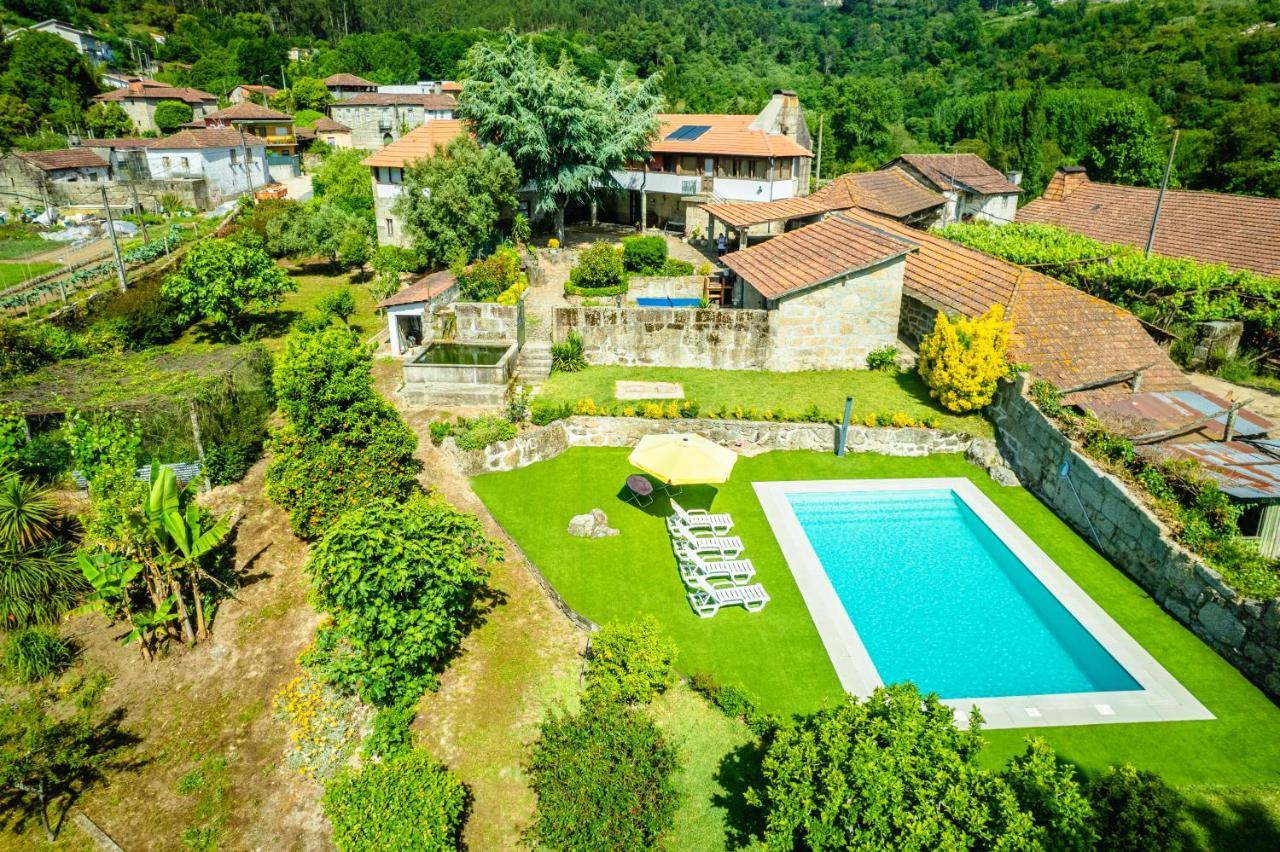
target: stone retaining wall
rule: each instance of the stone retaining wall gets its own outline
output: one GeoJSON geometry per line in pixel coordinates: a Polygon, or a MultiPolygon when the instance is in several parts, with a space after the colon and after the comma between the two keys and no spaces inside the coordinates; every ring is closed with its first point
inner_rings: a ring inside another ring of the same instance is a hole
{"type": "Polygon", "coordinates": [[[1096,548],[1151,595],[1153,599],[1276,700],[1280,698],[1280,600],[1260,601],[1243,598],[1197,556],[1173,540],[1168,528],[1118,478],[1103,471],[1080,452],[1026,396],[1027,377],[1003,385],[989,411],[998,428],[1000,450],[1023,483],[1096,548]],[[1067,476],[1060,475],[1062,464],[1068,464],[1067,476]]]}
{"type": "Polygon", "coordinates": [[[452,306],[456,321],[456,339],[461,342],[472,341],[513,341],[517,339],[518,307],[488,303],[455,302],[452,306]]]}
{"type": "MultiPolygon", "coordinates": [[[[621,447],[633,446],[645,435],[692,431],[728,447],[750,446],[766,450],[808,450],[833,452],[838,428],[830,424],[697,419],[653,420],[640,418],[576,416],[522,432],[516,438],[474,451],[460,451],[450,437],[445,444],[457,458],[459,466],[466,475],[512,470],[554,458],[572,446],[621,447]]],[[[878,453],[893,456],[924,456],[937,453],[967,453],[971,461],[991,472],[994,478],[1007,484],[1017,483],[1003,465],[994,441],[934,429],[851,426],[846,441],[846,451],[878,453]]]]}
{"type": "Polygon", "coordinates": [[[767,311],[664,308],[556,308],[554,319],[553,340],[564,340],[572,330],[583,338],[587,362],[598,365],[693,367],[740,370],[764,369],[769,355],[770,323],[767,311]]]}

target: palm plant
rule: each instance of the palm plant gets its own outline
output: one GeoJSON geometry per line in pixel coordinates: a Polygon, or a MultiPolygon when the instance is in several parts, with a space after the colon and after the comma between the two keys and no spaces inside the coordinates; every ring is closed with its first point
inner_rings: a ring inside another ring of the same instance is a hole
{"type": "Polygon", "coordinates": [[[14,473],[0,474],[0,546],[26,549],[53,538],[59,518],[58,506],[51,492],[33,480],[23,478],[14,473]]]}
{"type": "Polygon", "coordinates": [[[73,606],[84,586],[80,576],[73,566],[70,548],[59,535],[63,520],[55,499],[48,490],[11,472],[0,472],[0,628],[9,629],[54,622],[73,606]]]}

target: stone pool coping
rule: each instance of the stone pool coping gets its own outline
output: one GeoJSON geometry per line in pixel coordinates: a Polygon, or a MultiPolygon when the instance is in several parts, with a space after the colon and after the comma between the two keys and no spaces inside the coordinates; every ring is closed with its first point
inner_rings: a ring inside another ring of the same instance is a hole
{"type": "Polygon", "coordinates": [[[753,487],[845,691],[864,698],[883,682],[786,497],[790,493],[865,491],[952,490],[992,530],[1031,572],[1140,685],[1141,690],[982,698],[944,699],[943,703],[954,708],[957,724],[966,725],[971,707],[978,707],[987,729],[1214,719],[1213,715],[1096,603],[973,483],[963,478],[754,482],[753,487]]]}

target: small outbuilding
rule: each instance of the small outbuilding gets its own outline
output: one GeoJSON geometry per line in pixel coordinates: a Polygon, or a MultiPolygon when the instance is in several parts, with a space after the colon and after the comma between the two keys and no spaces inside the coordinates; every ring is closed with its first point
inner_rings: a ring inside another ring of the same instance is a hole
{"type": "Polygon", "coordinates": [[[424,341],[435,309],[453,302],[457,294],[457,282],[455,274],[447,269],[424,276],[392,296],[378,303],[378,307],[385,309],[388,323],[390,351],[393,356],[400,356],[424,341]]]}

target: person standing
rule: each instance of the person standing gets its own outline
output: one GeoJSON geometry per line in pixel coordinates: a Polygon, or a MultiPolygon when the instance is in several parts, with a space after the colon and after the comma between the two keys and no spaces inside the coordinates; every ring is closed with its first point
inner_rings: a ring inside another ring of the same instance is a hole
{"type": "Polygon", "coordinates": [[[726,234],[722,233],[716,238],[717,256],[721,257],[725,255],[727,251],[727,239],[726,234]]]}

